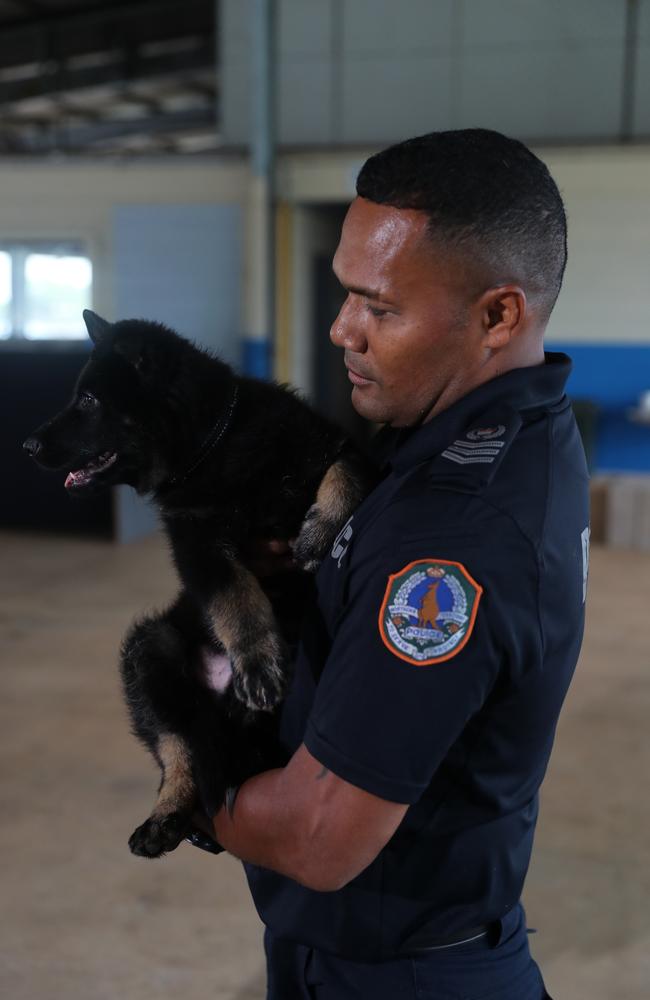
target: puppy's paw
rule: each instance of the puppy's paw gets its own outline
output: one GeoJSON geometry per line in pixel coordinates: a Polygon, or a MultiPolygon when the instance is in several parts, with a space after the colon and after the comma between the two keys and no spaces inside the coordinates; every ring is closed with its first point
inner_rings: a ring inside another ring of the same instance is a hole
{"type": "Polygon", "coordinates": [[[191,817],[185,812],[178,811],[163,815],[154,814],[136,829],[129,839],[129,846],[132,853],[141,857],[156,858],[175,849],[188,833],[191,817]]]}
{"type": "Polygon", "coordinates": [[[298,535],[292,546],[293,556],[298,565],[307,572],[315,572],[330,548],[336,534],[336,527],[324,514],[319,505],[315,503],[308,510],[298,535]]]}
{"type": "Polygon", "coordinates": [[[245,652],[233,655],[233,685],[236,697],[249,709],[267,711],[273,709],[281,700],[285,692],[287,679],[286,659],[280,643],[275,636],[270,636],[250,646],[245,652]]]}

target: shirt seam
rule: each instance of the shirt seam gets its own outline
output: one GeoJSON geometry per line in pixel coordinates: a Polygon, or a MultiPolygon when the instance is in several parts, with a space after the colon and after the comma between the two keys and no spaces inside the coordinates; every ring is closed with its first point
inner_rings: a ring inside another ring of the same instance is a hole
{"type": "Polygon", "coordinates": [[[543,560],[543,548],[545,540],[550,509],[550,499],[552,494],[554,465],[553,460],[554,451],[553,442],[555,431],[555,425],[553,420],[547,417],[547,458],[546,467],[548,471],[545,504],[539,543],[537,547],[537,562],[538,582],[537,595],[538,617],[541,647],[542,663],[544,662],[545,648],[545,636],[541,613],[541,598],[542,578],[541,567],[543,560]]]}
{"type": "Polygon", "coordinates": [[[496,511],[511,522],[528,544],[533,556],[536,578],[535,608],[540,641],[540,662],[543,663],[545,648],[545,640],[541,617],[541,595],[540,549],[545,530],[549,503],[548,499],[550,491],[548,486],[539,545],[536,544],[512,514],[482,497],[477,498],[486,506],[496,511]]]}

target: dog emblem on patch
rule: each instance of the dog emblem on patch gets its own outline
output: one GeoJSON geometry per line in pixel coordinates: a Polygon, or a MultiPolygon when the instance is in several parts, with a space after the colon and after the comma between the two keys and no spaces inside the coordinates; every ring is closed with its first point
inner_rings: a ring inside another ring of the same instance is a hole
{"type": "Polygon", "coordinates": [[[473,631],[482,589],[461,563],[436,559],[422,559],[410,563],[399,572],[390,576],[379,616],[379,629],[382,640],[391,652],[408,662],[418,665],[428,665],[445,661],[453,657],[464,647],[473,631]]]}

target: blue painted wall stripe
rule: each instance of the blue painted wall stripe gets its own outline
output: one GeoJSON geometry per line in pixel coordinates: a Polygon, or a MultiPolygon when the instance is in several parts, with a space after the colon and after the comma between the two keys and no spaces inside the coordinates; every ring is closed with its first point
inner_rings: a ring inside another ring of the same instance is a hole
{"type": "Polygon", "coordinates": [[[552,342],[546,345],[549,351],[564,351],[572,358],[574,367],[568,385],[568,391],[572,396],[594,400],[602,406],[615,408],[635,406],[642,392],[650,389],[650,345],[634,344],[559,343],[552,342]]]}
{"type": "Polygon", "coordinates": [[[642,393],[650,389],[650,345],[632,344],[551,342],[546,345],[548,350],[565,352],[573,359],[573,370],[567,385],[567,392],[574,400],[588,400],[596,404],[598,411],[596,420],[595,472],[650,472],[650,426],[636,424],[629,419],[628,411],[636,406],[642,393]]]}
{"type": "Polygon", "coordinates": [[[272,355],[270,342],[265,340],[251,339],[244,339],[243,344],[242,360],[243,374],[262,379],[270,379],[272,372],[272,355]]]}

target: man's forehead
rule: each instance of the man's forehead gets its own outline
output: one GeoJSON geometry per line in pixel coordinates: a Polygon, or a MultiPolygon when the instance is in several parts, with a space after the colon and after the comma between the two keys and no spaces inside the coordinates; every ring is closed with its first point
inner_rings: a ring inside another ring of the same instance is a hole
{"type": "Polygon", "coordinates": [[[370,247],[386,252],[393,252],[394,248],[419,240],[424,236],[427,228],[428,220],[426,213],[412,209],[402,209],[373,202],[358,196],[350,205],[343,224],[342,237],[349,241],[362,241],[370,247]]]}
{"type": "Polygon", "coordinates": [[[334,258],[334,266],[337,271],[341,268],[348,269],[360,264],[371,265],[380,272],[401,257],[418,248],[427,231],[427,217],[424,212],[408,209],[399,209],[392,206],[379,204],[357,197],[351,204],[343,224],[339,245],[334,258]]]}

